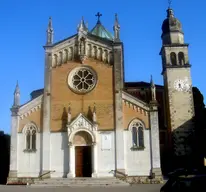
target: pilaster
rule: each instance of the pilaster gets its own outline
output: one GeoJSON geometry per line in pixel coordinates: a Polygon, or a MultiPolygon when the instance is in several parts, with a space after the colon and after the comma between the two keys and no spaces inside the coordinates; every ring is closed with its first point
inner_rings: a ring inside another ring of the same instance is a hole
{"type": "Polygon", "coordinates": [[[10,148],[10,165],[9,174],[9,178],[16,178],[17,176],[17,144],[17,133],[19,125],[19,107],[17,106],[13,106],[11,109],[11,131],[10,148]]]}
{"type": "Polygon", "coordinates": [[[43,104],[43,122],[42,145],[43,145],[42,148],[42,171],[45,172],[50,170],[50,103],[51,85],[51,78],[52,60],[52,53],[51,48],[50,46],[46,46],[45,49],[45,74],[44,85],[43,104]]]}
{"type": "Polygon", "coordinates": [[[150,104],[150,125],[151,143],[151,155],[152,167],[151,171],[152,175],[159,176],[163,175],[162,174],[161,170],[160,155],[160,148],[159,131],[158,113],[158,109],[156,101],[152,101],[150,104]]]}
{"type": "Polygon", "coordinates": [[[122,91],[124,78],[123,75],[123,47],[122,43],[115,43],[114,46],[114,85],[115,91],[114,89],[115,109],[115,155],[115,159],[116,163],[115,164],[116,170],[124,173],[125,172],[125,168],[124,149],[124,132],[123,121],[122,102],[122,91]]]}

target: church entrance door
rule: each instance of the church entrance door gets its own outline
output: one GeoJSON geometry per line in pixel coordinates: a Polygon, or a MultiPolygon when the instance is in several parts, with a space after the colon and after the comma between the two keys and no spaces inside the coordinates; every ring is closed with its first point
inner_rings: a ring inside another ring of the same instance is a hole
{"type": "Polygon", "coordinates": [[[76,177],[91,177],[92,173],[92,146],[76,146],[75,149],[75,171],[76,177]]]}

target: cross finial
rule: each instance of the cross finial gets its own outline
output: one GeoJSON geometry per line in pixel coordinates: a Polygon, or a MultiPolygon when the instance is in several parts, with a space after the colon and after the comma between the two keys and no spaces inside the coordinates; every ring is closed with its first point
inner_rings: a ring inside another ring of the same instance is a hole
{"type": "Polygon", "coordinates": [[[171,8],[172,0],[168,0],[168,7],[171,8]]]}
{"type": "Polygon", "coordinates": [[[98,13],[94,16],[98,17],[98,21],[96,22],[100,23],[100,17],[103,15],[99,12],[96,12],[98,13]]]}

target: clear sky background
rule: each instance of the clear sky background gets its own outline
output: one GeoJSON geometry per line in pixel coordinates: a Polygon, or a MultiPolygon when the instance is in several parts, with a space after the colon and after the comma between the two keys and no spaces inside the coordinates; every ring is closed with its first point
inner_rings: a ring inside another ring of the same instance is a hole
{"type": "MultiPolygon", "coordinates": [[[[159,53],[161,46],[161,26],[163,21],[166,17],[166,11],[168,4],[168,0],[106,0],[102,1],[94,0],[80,0],[76,1],[70,0],[1,0],[0,9],[0,42],[1,46],[0,53],[0,61],[1,71],[0,75],[1,89],[0,99],[1,103],[0,112],[0,130],[4,130],[6,133],[10,133],[10,108],[13,103],[13,94],[16,83],[18,79],[21,93],[21,105],[29,100],[31,92],[36,89],[43,88],[44,68],[44,51],[43,46],[46,41],[46,30],[49,16],[52,16],[56,42],[76,33],[77,25],[83,15],[88,24],[90,29],[94,27],[97,19],[95,15],[99,10],[103,15],[101,18],[102,23],[109,31],[113,32],[114,14],[118,13],[121,30],[121,39],[124,43],[125,57],[125,76],[126,81],[150,81],[150,75],[152,74],[156,84],[162,84],[161,67],[161,60],[159,53]]],[[[175,15],[182,23],[185,36],[185,42],[190,44],[189,51],[190,62],[192,65],[192,76],[193,86],[197,86],[206,98],[206,21],[206,13],[205,9],[206,5],[206,0],[200,0],[196,1],[190,0],[173,0],[172,7],[174,9],[175,15]]]]}

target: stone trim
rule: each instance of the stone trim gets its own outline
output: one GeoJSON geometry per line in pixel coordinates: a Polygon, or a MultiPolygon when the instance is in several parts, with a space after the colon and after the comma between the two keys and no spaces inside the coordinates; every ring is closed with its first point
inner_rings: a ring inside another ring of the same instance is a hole
{"type": "Polygon", "coordinates": [[[32,113],[38,111],[40,109],[41,109],[43,94],[38,97],[32,100],[26,104],[21,107],[20,106],[19,112],[20,118],[21,120],[28,116],[32,113]]]}
{"type": "Polygon", "coordinates": [[[98,130],[97,129],[98,125],[97,124],[90,121],[81,113],[68,125],[67,124],[68,140],[69,144],[72,143],[74,135],[78,132],[81,131],[85,131],[89,133],[87,134],[90,134],[92,138],[92,142],[94,143],[96,142],[96,138],[94,132],[98,130]]]}
{"type": "MultiPolygon", "coordinates": [[[[137,98],[134,97],[128,93],[127,93],[123,91],[122,92],[122,97],[123,101],[129,103],[129,107],[130,105],[135,106],[136,106],[136,110],[140,110],[140,112],[143,111],[143,110],[148,112],[149,111],[150,111],[149,105],[146,103],[142,101],[137,98]]],[[[135,110],[135,107],[134,108],[135,110]]]]}

